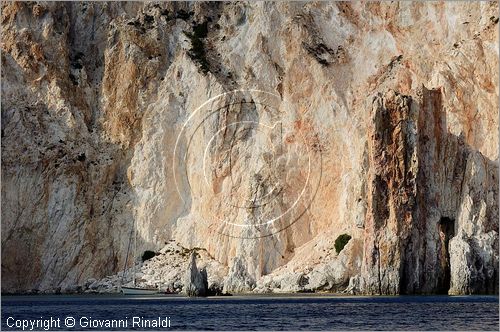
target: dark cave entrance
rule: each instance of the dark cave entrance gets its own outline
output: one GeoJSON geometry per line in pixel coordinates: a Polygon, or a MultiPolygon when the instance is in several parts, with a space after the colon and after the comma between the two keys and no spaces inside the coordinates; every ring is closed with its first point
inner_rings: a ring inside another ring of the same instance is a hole
{"type": "Polygon", "coordinates": [[[439,294],[447,294],[450,288],[451,278],[451,271],[450,260],[449,245],[450,239],[454,237],[455,233],[455,220],[447,217],[442,217],[438,223],[439,239],[439,253],[438,251],[440,268],[438,279],[437,292],[439,294]]]}

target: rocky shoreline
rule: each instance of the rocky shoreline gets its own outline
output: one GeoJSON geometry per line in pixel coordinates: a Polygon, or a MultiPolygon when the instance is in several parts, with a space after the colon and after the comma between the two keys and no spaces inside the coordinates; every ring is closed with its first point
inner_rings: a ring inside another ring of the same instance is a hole
{"type": "MultiPolygon", "coordinates": [[[[243,271],[235,268],[231,271],[211,257],[204,248],[187,249],[172,241],[163,248],[150,259],[136,264],[136,286],[147,288],[158,288],[161,294],[184,294],[185,274],[189,269],[191,257],[195,256],[198,269],[207,271],[207,296],[226,296],[234,294],[246,294],[250,295],[263,294],[276,294],[323,293],[356,295],[359,290],[359,276],[351,276],[352,268],[360,267],[360,258],[353,262],[352,255],[355,250],[359,250],[359,244],[348,243],[338,256],[329,257],[330,261],[301,271],[288,271],[286,265],[281,269],[263,277],[256,281],[249,280],[243,271]]],[[[93,278],[87,280],[84,284],[67,287],[63,289],[34,290],[16,293],[3,293],[7,295],[94,294],[109,294],[118,293],[120,284],[124,286],[131,285],[133,268],[98,280],[93,278]]]]}

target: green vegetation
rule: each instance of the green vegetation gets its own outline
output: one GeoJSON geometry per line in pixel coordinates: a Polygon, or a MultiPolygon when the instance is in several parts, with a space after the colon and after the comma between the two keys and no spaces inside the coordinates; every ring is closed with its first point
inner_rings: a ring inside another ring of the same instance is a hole
{"type": "Polygon", "coordinates": [[[192,60],[198,63],[202,71],[206,74],[209,70],[209,64],[206,58],[206,53],[205,51],[203,39],[207,37],[208,31],[208,22],[193,25],[193,33],[184,31],[184,34],[190,39],[191,43],[191,48],[188,53],[188,54],[192,60]]]}
{"type": "Polygon", "coordinates": [[[156,257],[156,253],[152,251],[148,250],[147,250],[143,253],[142,258],[142,262],[146,261],[154,257],[155,255],[156,257]]]}
{"type": "Polygon", "coordinates": [[[342,250],[352,237],[350,235],[346,234],[340,234],[335,241],[335,244],[334,244],[337,255],[342,250]]]}

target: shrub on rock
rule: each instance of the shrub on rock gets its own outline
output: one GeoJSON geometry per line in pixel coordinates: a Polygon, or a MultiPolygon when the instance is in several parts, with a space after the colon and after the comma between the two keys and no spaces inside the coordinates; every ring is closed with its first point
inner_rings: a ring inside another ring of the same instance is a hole
{"type": "Polygon", "coordinates": [[[350,235],[346,234],[340,234],[335,241],[335,244],[334,244],[337,255],[342,250],[352,237],[350,235]]]}
{"type": "Polygon", "coordinates": [[[147,250],[143,253],[142,258],[142,262],[146,261],[156,256],[156,253],[152,251],[148,250],[147,250]]]}

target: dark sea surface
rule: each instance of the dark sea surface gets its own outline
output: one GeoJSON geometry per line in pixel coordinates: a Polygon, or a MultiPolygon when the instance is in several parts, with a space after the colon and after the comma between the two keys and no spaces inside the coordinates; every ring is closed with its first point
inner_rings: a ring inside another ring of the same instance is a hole
{"type": "Polygon", "coordinates": [[[108,320],[122,320],[122,326],[113,330],[131,329],[146,330],[321,330],[499,330],[499,298],[495,296],[408,296],[386,297],[345,297],[325,295],[242,296],[202,298],[191,299],[175,296],[70,295],[52,296],[1,296],[2,330],[21,330],[21,328],[10,328],[9,325],[39,321],[36,330],[41,330],[53,319],[49,330],[112,330],[102,325],[108,320]],[[165,326],[169,321],[170,327],[161,328],[133,327],[133,317],[142,317],[153,326],[159,319],[165,326]],[[90,322],[98,325],[94,327],[84,326],[90,322]],[[70,325],[74,322],[75,326],[68,329],[66,322],[70,325]]]}

